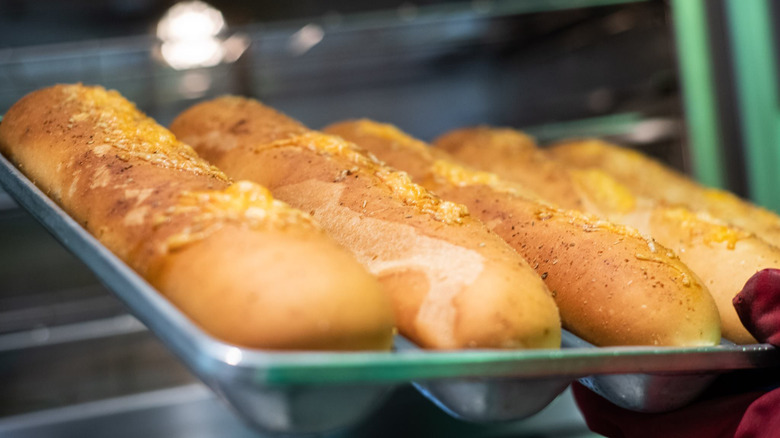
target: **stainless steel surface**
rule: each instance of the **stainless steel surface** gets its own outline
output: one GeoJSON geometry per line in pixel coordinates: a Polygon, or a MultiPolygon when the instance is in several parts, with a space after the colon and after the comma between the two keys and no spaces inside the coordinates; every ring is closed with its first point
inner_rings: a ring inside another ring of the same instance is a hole
{"type": "Polygon", "coordinates": [[[679,373],[667,375],[661,374],[646,374],[594,375],[580,379],[580,382],[616,405],[633,411],[651,413],[668,412],[688,405],[700,395],[715,379],[719,373],[679,373]]]}
{"type": "MultiPolygon", "coordinates": [[[[666,412],[686,406],[699,396],[715,379],[720,374],[716,371],[707,371],[697,372],[693,370],[690,372],[642,374],[638,373],[624,374],[596,374],[579,378],[581,383],[618,406],[634,411],[651,413],[666,412]]],[[[565,331],[562,342],[563,348],[595,348],[593,345],[565,331]]],[[[721,344],[726,348],[735,349],[741,348],[726,340],[722,340],[721,344]]]]}
{"type": "Polygon", "coordinates": [[[0,417],[12,416],[70,405],[96,401],[190,383],[196,380],[139,322],[129,315],[59,326],[42,327],[0,336],[0,379],[3,383],[0,401],[0,417]]]}
{"type": "Polygon", "coordinates": [[[137,319],[129,315],[121,315],[109,318],[93,320],[79,323],[58,325],[51,327],[42,326],[26,331],[18,331],[0,335],[0,353],[36,347],[57,345],[86,340],[131,334],[145,331],[146,329],[137,319]]]}
{"type": "MultiPolygon", "coordinates": [[[[515,376],[491,378],[478,376],[450,379],[417,380],[412,383],[421,393],[444,411],[456,418],[474,422],[490,422],[518,420],[527,418],[539,412],[564,391],[575,378],[569,375],[560,376],[524,378],[515,376]]],[[[402,353],[421,350],[403,337],[397,336],[395,342],[395,350],[402,353]]]]}
{"type": "Polygon", "coordinates": [[[16,208],[16,204],[13,201],[9,195],[1,191],[0,192],[0,211],[9,210],[16,208]]]}
{"type": "Polygon", "coordinates": [[[474,422],[516,421],[530,417],[543,409],[569,386],[573,378],[565,376],[548,378],[483,378],[479,377],[458,379],[450,379],[414,382],[415,387],[424,395],[453,417],[474,422]]]}
{"type": "MultiPolygon", "coordinates": [[[[160,438],[241,438],[277,436],[253,430],[241,421],[203,385],[192,384],[155,391],[147,392],[95,402],[80,404],[0,419],[0,435],[6,438],[77,437],[83,438],[98,437],[127,438],[131,437],[160,438]]],[[[466,423],[454,419],[439,411],[408,387],[402,387],[392,393],[388,398],[382,413],[376,413],[350,428],[316,436],[332,438],[372,437],[379,438],[446,436],[452,438],[469,437],[473,438],[488,437],[582,438],[599,436],[588,431],[568,391],[562,394],[540,413],[529,420],[488,426],[466,423]]]]}
{"type": "MultiPolygon", "coordinates": [[[[50,340],[45,343],[31,332],[10,334],[23,342],[15,342],[16,348],[6,348],[0,352],[0,379],[6,382],[0,402],[0,436],[25,437],[71,436],[220,437],[269,436],[248,426],[214,393],[202,385],[189,384],[195,381],[160,344],[129,315],[107,320],[49,328],[50,340]]],[[[453,437],[498,436],[573,437],[590,436],[569,396],[560,397],[540,414],[524,421],[492,423],[466,423],[454,419],[425,399],[409,385],[402,385],[381,400],[381,408],[337,431],[318,435],[333,437],[406,437],[441,435],[453,437]]],[[[286,416],[273,409],[265,412],[271,422],[283,421],[286,416]]],[[[306,407],[322,414],[323,406],[306,407]]],[[[4,344],[8,337],[2,336],[0,344],[4,344]]]]}

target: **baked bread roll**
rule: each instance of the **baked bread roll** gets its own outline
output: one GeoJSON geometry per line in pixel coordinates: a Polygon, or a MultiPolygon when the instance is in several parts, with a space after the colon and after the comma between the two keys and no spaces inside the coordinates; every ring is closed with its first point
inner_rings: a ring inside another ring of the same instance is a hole
{"type": "Polygon", "coordinates": [[[743,288],[747,280],[763,268],[780,267],[780,250],[764,241],[753,234],[723,222],[704,213],[696,213],[684,207],[672,207],[639,201],[638,207],[629,213],[612,215],[612,220],[632,226],[651,235],[659,242],[672,249],[703,281],[713,296],[720,311],[723,336],[733,342],[740,344],[748,344],[757,342],[741,322],[733,305],[733,299],[743,288]]]}
{"type": "Polygon", "coordinates": [[[472,218],[462,205],[444,201],[409,180],[405,174],[390,169],[352,144],[336,137],[309,130],[298,122],[254,100],[235,97],[224,97],[196,105],[178,116],[171,126],[172,131],[232,177],[250,179],[269,187],[275,196],[313,215],[337,241],[352,251],[361,262],[379,278],[392,298],[400,332],[422,347],[443,349],[466,348],[558,348],[560,341],[560,322],[556,306],[543,282],[517,253],[476,219],[472,218]]]}
{"type": "Polygon", "coordinates": [[[605,172],[630,189],[635,195],[674,205],[684,206],[694,211],[701,211],[719,219],[754,233],[759,237],[775,246],[780,246],[780,217],[774,213],[744,200],[727,191],[710,188],[701,185],[675,170],[639,152],[595,139],[563,141],[546,149],[550,156],[575,168],[582,169],[598,169],[605,172]]]}
{"type": "Polygon", "coordinates": [[[11,108],[0,123],[0,151],[88,231],[147,280],[205,331],[224,341],[246,347],[287,350],[338,350],[389,349],[392,343],[393,319],[389,301],[376,280],[346,251],[335,243],[305,214],[273,199],[265,188],[250,182],[231,183],[225,175],[198,157],[190,147],[182,143],[114,91],[79,85],[58,85],[28,94],[11,108]]]}
{"type": "Polygon", "coordinates": [[[561,210],[533,199],[534,195],[518,185],[501,180],[494,174],[474,171],[456,163],[445,153],[412,138],[390,125],[363,120],[332,125],[325,130],[355,142],[395,167],[408,171],[411,177],[446,199],[461,202],[522,254],[545,280],[555,296],[565,328],[597,345],[664,345],[691,346],[714,345],[720,341],[719,316],[712,298],[696,276],[667,249],[633,230],[570,210],[561,210]]]}
{"type": "Polygon", "coordinates": [[[742,326],[731,301],[751,276],[761,269],[780,267],[780,250],[749,231],[725,222],[703,212],[695,212],[683,206],[672,206],[635,195],[632,190],[598,168],[575,169],[553,158],[537,147],[523,134],[513,130],[482,128],[456,130],[441,137],[436,144],[484,170],[496,169],[509,179],[525,181],[534,181],[533,189],[557,177],[557,185],[565,195],[550,194],[554,203],[563,203],[569,193],[578,196],[583,210],[617,223],[628,225],[653,238],[671,250],[702,279],[717,303],[721,316],[723,337],[737,343],[755,343],[753,336],[742,326]],[[558,170],[537,175],[533,170],[541,161],[548,163],[545,168],[558,170]]]}
{"type": "MultiPolygon", "coordinates": [[[[478,127],[453,130],[435,140],[433,144],[437,150],[442,150],[454,158],[477,169],[490,172],[505,180],[519,183],[527,190],[537,195],[539,199],[565,209],[591,212],[599,206],[588,204],[589,200],[583,193],[562,164],[551,160],[540,150],[536,147],[535,140],[519,131],[482,126],[478,127]]],[[[610,195],[604,199],[612,199],[610,195]]]]}

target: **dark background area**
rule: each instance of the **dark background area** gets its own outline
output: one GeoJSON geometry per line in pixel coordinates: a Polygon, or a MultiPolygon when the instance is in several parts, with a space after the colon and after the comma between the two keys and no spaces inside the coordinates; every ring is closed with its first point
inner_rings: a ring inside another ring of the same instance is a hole
{"type": "MultiPolygon", "coordinates": [[[[514,6],[523,2],[501,1],[450,2],[438,1],[407,2],[391,1],[280,2],[214,1],[210,3],[224,13],[230,34],[244,34],[252,41],[249,49],[237,63],[192,71],[173,71],[155,58],[154,28],[158,20],[174,2],[149,0],[92,2],[83,0],[33,2],[4,0],[0,2],[0,112],[30,90],[58,82],[87,82],[116,88],[163,123],[192,101],[227,92],[256,96],[316,127],[347,117],[372,117],[392,123],[425,139],[457,126],[480,123],[526,127],[626,114],[630,120],[661,118],[678,125],[682,114],[667,5],[661,1],[526,14],[512,13],[514,6]],[[291,53],[288,40],[305,24],[315,24],[324,31],[324,40],[303,54],[291,53]],[[180,92],[183,82],[208,78],[208,88],[197,93],[180,92]]],[[[682,169],[687,169],[685,150],[680,147],[681,133],[678,127],[641,142],[623,139],[682,169]]],[[[615,129],[628,133],[630,126],[615,129]]]]}

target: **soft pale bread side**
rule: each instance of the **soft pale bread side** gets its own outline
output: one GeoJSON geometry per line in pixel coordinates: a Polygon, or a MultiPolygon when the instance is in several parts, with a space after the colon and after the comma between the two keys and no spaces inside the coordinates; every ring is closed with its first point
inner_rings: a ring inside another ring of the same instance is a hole
{"type": "MultiPolygon", "coordinates": [[[[755,343],[754,339],[739,321],[731,301],[747,280],[756,272],[765,268],[780,267],[780,250],[749,231],[715,218],[705,213],[696,213],[683,206],[672,206],[635,195],[632,190],[602,170],[595,168],[573,168],[538,149],[533,151],[534,147],[523,134],[510,130],[481,127],[456,131],[442,136],[437,144],[455,153],[459,157],[472,159],[479,168],[489,170],[494,167],[499,169],[511,180],[518,179],[515,172],[510,171],[513,167],[524,172],[523,180],[535,179],[536,175],[529,166],[529,155],[536,161],[544,160],[557,168],[559,186],[566,187],[562,193],[577,193],[584,210],[614,222],[631,226],[671,249],[704,281],[717,304],[721,315],[723,336],[737,343],[755,343]],[[485,153],[477,160],[474,151],[481,147],[485,153]],[[501,164],[492,164],[490,159],[502,159],[501,164]]],[[[554,177],[555,172],[537,176],[536,184],[541,184],[554,177]]],[[[561,201],[562,195],[552,201],[561,201]]]]}
{"type": "Polygon", "coordinates": [[[394,166],[408,171],[413,178],[444,197],[468,205],[472,213],[480,218],[529,260],[551,289],[559,306],[564,327],[598,345],[713,345],[720,341],[719,317],[713,300],[696,276],[668,250],[630,229],[572,211],[561,210],[533,199],[534,194],[517,185],[502,180],[493,174],[475,171],[455,163],[448,155],[406,135],[391,125],[363,120],[332,125],[325,130],[355,142],[394,166]]]}
{"type": "Polygon", "coordinates": [[[392,341],[393,320],[390,305],[378,282],[343,249],[331,240],[308,216],[272,198],[266,189],[248,181],[231,184],[224,174],[198,157],[193,150],[146,116],[117,93],[100,88],[77,85],[59,85],[31,93],[13,106],[0,123],[0,151],[92,234],[142,276],[207,332],[229,343],[256,348],[294,350],[340,350],[389,349],[392,341]]]}
{"type": "Polygon", "coordinates": [[[604,171],[629,188],[637,195],[674,205],[682,205],[694,211],[701,211],[719,219],[754,233],[759,237],[775,246],[780,246],[780,217],[774,213],[742,199],[729,192],[702,186],[683,174],[639,152],[595,139],[565,141],[546,148],[546,153],[570,166],[582,169],[598,169],[604,171]]]}
{"type": "Polygon", "coordinates": [[[394,171],[345,140],[306,129],[299,123],[256,101],[235,97],[225,97],[194,106],[178,116],[171,126],[173,131],[233,177],[251,179],[268,186],[276,196],[313,215],[335,239],[353,252],[382,282],[394,303],[400,332],[422,346],[429,348],[551,348],[560,343],[560,323],[556,306],[543,282],[519,255],[481,223],[469,215],[463,206],[442,200],[411,182],[405,174],[394,171]]]}

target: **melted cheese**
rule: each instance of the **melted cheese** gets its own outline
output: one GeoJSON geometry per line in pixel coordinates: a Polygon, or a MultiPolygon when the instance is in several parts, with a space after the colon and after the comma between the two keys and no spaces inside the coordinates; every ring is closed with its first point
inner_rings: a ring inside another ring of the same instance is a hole
{"type": "Polygon", "coordinates": [[[636,206],[636,200],[630,189],[625,186],[606,173],[599,170],[591,169],[586,170],[570,170],[569,172],[573,180],[580,190],[584,191],[586,196],[602,211],[609,213],[627,213],[633,210],[636,206]]]}
{"type": "Polygon", "coordinates": [[[453,202],[445,201],[434,195],[421,186],[413,183],[406,173],[389,168],[371,154],[361,149],[353,143],[345,141],[339,137],[312,131],[304,134],[255,147],[259,150],[287,147],[304,147],[318,154],[342,158],[348,161],[362,170],[375,176],[407,205],[417,208],[420,212],[428,214],[437,220],[449,224],[461,223],[464,217],[468,216],[468,212],[465,206],[453,202]]]}
{"type": "Polygon", "coordinates": [[[497,128],[482,127],[471,130],[470,134],[475,135],[486,135],[487,139],[476,137],[472,138],[473,144],[470,146],[482,148],[489,143],[491,149],[499,151],[504,154],[512,155],[518,153],[524,153],[537,150],[537,145],[534,138],[518,130],[506,128],[497,128]]]}
{"type": "Polygon", "coordinates": [[[192,148],[176,139],[174,135],[138,110],[132,103],[125,99],[116,91],[108,91],[100,87],[86,87],[74,85],[63,87],[66,98],[63,105],[76,105],[77,109],[69,118],[68,128],[72,129],[78,124],[89,123],[94,133],[87,142],[96,154],[101,155],[112,153],[122,160],[139,159],[144,160],[158,166],[211,176],[223,181],[228,181],[227,177],[220,171],[197,156],[192,148]]]}
{"type": "Polygon", "coordinates": [[[183,230],[169,238],[166,243],[168,250],[175,250],[191,243],[204,239],[229,223],[245,225],[253,229],[280,229],[291,225],[315,229],[314,221],[306,214],[293,208],[282,202],[274,199],[266,188],[248,181],[240,181],[222,190],[184,192],[179,196],[178,203],[156,218],[155,223],[161,224],[178,215],[191,215],[191,223],[183,230]]]}
{"type": "MultiPolygon", "coordinates": [[[[380,123],[365,119],[356,121],[353,125],[359,134],[380,138],[391,142],[391,147],[408,151],[417,155],[419,159],[433,162],[429,170],[438,183],[445,183],[459,187],[478,185],[485,185],[504,193],[510,193],[532,199],[539,197],[520,185],[501,180],[496,174],[470,169],[446,158],[436,159],[429,145],[407,134],[391,124],[380,123]]],[[[447,154],[442,154],[445,158],[447,154]]]]}
{"type": "Polygon", "coordinates": [[[396,171],[383,167],[375,173],[388,187],[408,205],[412,205],[418,208],[421,212],[429,214],[438,220],[448,224],[461,223],[464,217],[468,216],[468,210],[464,205],[444,200],[432,194],[423,187],[412,182],[408,175],[404,172],[396,171]]]}
{"type": "Polygon", "coordinates": [[[458,187],[465,187],[477,185],[487,186],[499,193],[506,193],[524,198],[541,202],[539,196],[531,190],[520,184],[504,180],[494,173],[474,170],[460,165],[450,160],[445,160],[441,159],[434,162],[429,169],[437,183],[444,183],[458,187]]]}
{"type": "Polygon", "coordinates": [[[572,210],[561,210],[553,208],[539,208],[536,213],[536,217],[541,221],[553,219],[566,220],[571,224],[579,227],[588,232],[603,230],[619,236],[642,239],[646,245],[647,253],[641,252],[634,253],[634,257],[639,260],[662,264],[676,270],[680,277],[680,283],[686,287],[691,287],[693,283],[685,266],[679,261],[679,257],[672,251],[657,244],[653,238],[642,234],[635,228],[618,224],[591,216],[572,210]]]}
{"type": "Polygon", "coordinates": [[[501,181],[497,175],[489,172],[477,171],[466,168],[451,161],[445,160],[436,160],[432,165],[430,169],[432,174],[436,177],[442,179],[448,183],[455,186],[460,187],[475,185],[485,185],[493,187],[501,185],[501,181]]]}
{"type": "Polygon", "coordinates": [[[664,209],[662,213],[665,219],[677,224],[680,228],[689,232],[692,237],[701,237],[705,244],[716,243],[726,243],[728,249],[733,250],[736,246],[737,242],[741,240],[752,236],[752,234],[743,230],[718,221],[710,216],[703,213],[695,213],[685,207],[664,209]]]}
{"type": "Polygon", "coordinates": [[[631,227],[621,225],[573,210],[558,209],[541,205],[536,212],[537,219],[546,220],[554,218],[565,220],[574,225],[578,225],[586,231],[593,231],[601,229],[623,236],[646,238],[638,231],[631,227]]]}
{"type": "Polygon", "coordinates": [[[416,153],[421,155],[427,159],[431,159],[431,151],[429,146],[425,143],[410,136],[393,125],[381,123],[365,119],[355,121],[355,128],[359,134],[374,136],[395,142],[406,149],[410,149],[416,153]]]}
{"type": "Polygon", "coordinates": [[[683,286],[690,287],[692,283],[688,273],[681,263],[671,263],[670,260],[678,260],[678,257],[673,252],[666,252],[667,259],[654,254],[643,254],[639,253],[635,254],[635,258],[639,260],[659,263],[670,267],[676,270],[680,276],[680,281],[683,286]]]}

